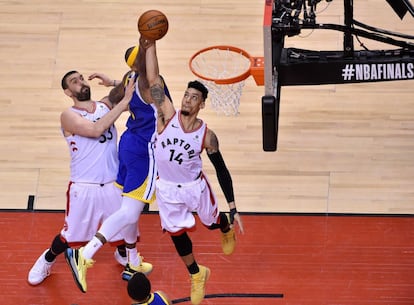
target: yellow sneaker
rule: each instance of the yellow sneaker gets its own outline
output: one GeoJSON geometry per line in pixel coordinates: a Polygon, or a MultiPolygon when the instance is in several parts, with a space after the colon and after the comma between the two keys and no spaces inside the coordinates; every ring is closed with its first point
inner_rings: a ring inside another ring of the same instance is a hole
{"type": "Polygon", "coordinates": [[[95,260],[89,259],[85,259],[82,254],[83,248],[76,249],[68,248],[65,252],[65,258],[72,272],[75,282],[80,290],[84,293],[87,291],[87,286],[86,277],[87,269],[93,266],[95,260]]]}
{"type": "Polygon", "coordinates": [[[153,268],[153,265],[147,262],[144,262],[142,256],[140,256],[141,261],[140,265],[136,266],[133,266],[128,263],[127,263],[123,272],[122,273],[122,279],[127,281],[131,278],[134,273],[140,272],[145,274],[146,275],[147,275],[152,272],[153,268]]]}
{"type": "Polygon", "coordinates": [[[224,233],[222,231],[222,248],[223,252],[225,255],[229,255],[233,253],[235,248],[236,240],[235,236],[235,232],[233,228],[231,228],[228,232],[224,233]]]}
{"type": "Polygon", "coordinates": [[[204,298],[205,294],[205,285],[210,275],[210,269],[204,266],[199,265],[199,272],[195,274],[191,275],[191,302],[193,305],[197,305],[201,303],[204,298]]]}

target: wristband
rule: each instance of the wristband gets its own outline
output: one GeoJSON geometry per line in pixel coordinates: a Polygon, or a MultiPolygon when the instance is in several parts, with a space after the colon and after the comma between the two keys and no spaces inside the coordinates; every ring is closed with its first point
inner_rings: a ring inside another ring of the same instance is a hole
{"type": "Polygon", "coordinates": [[[116,87],[116,80],[113,80],[113,86],[116,87]]]}
{"type": "Polygon", "coordinates": [[[230,223],[233,224],[234,222],[234,217],[236,213],[238,213],[237,209],[236,208],[232,208],[231,210],[230,208],[230,223]]]}

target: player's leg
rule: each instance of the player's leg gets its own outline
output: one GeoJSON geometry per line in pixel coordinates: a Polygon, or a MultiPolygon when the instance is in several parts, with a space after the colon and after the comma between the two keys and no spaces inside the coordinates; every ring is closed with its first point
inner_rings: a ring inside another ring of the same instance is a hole
{"type": "Polygon", "coordinates": [[[36,261],[30,270],[28,276],[28,282],[32,285],[37,285],[44,281],[50,274],[52,267],[56,260],[56,257],[65,251],[69,247],[65,239],[59,233],[53,240],[50,248],[45,250],[36,261]]]}
{"type": "Polygon", "coordinates": [[[186,266],[191,277],[191,300],[192,304],[196,305],[201,303],[204,298],[205,292],[205,284],[209,277],[210,273],[210,269],[204,266],[197,264],[196,260],[195,260],[192,248],[192,242],[188,235],[186,230],[178,235],[174,234],[170,236],[175,246],[177,252],[186,266]]]}
{"type": "Polygon", "coordinates": [[[236,242],[234,229],[231,226],[227,216],[225,213],[221,212],[217,215],[218,207],[218,203],[215,195],[208,182],[207,178],[203,177],[200,185],[203,190],[200,197],[200,203],[197,209],[197,212],[201,222],[211,230],[220,229],[221,233],[221,239],[222,249],[224,254],[229,255],[234,252],[236,242]]]}
{"type": "MultiPolygon", "coordinates": [[[[28,276],[28,282],[32,285],[39,285],[44,279],[50,275],[52,267],[56,260],[56,257],[64,252],[69,246],[67,240],[74,240],[78,241],[82,240],[86,241],[90,239],[90,236],[84,239],[86,226],[82,224],[84,219],[88,217],[88,207],[92,204],[89,202],[83,202],[84,195],[88,192],[80,185],[76,185],[70,182],[67,190],[68,198],[65,216],[65,225],[60,234],[56,235],[51,244],[50,248],[45,250],[36,261],[30,270],[28,276]],[[72,195],[76,193],[76,196],[72,195]]],[[[86,223],[90,223],[87,220],[86,223]]]]}
{"type": "MultiPolygon", "coordinates": [[[[177,190],[177,186],[157,179],[157,201],[162,228],[170,233],[171,238],[178,254],[187,268],[191,278],[191,302],[198,305],[204,299],[205,291],[205,285],[211,271],[207,267],[197,264],[193,252],[192,242],[187,232],[195,229],[195,219],[191,212],[193,208],[188,206],[185,202],[193,199],[194,188],[188,188],[177,190]],[[170,204],[171,197],[175,202],[174,204],[170,204]],[[178,201],[182,201],[182,204],[176,203],[178,201]]],[[[194,203],[194,202],[188,204],[194,204],[194,203]]]]}
{"type": "MultiPolygon", "coordinates": [[[[100,205],[103,213],[101,223],[114,213],[121,208],[122,200],[122,191],[120,187],[115,186],[114,182],[106,185],[102,189],[101,203],[100,205]]],[[[107,240],[111,245],[116,247],[114,254],[115,259],[120,265],[125,266],[127,263],[127,255],[125,245],[124,236],[119,232],[110,239],[107,240]]],[[[100,228],[96,228],[95,233],[100,228]]]]}

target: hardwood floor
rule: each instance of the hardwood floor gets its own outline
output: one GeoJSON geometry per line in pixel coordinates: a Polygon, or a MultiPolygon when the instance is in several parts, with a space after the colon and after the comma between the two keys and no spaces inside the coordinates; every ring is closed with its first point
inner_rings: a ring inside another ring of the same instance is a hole
{"type": "MultiPolygon", "coordinates": [[[[188,60],[198,49],[217,44],[230,44],[244,49],[254,56],[263,56],[263,38],[262,29],[264,1],[187,1],[70,1],[33,0],[29,1],[0,1],[0,107],[0,209],[26,209],[29,194],[35,196],[34,209],[64,209],[69,157],[66,145],[60,134],[59,115],[72,102],[61,92],[60,79],[67,70],[76,69],[87,75],[97,70],[118,78],[127,70],[123,58],[124,50],[135,43],[138,38],[136,23],[139,13],[149,9],[159,9],[169,17],[170,31],[157,45],[161,71],[167,81],[177,108],[187,81],[195,78],[188,68],[188,60]]],[[[383,83],[282,88],[278,152],[263,152],[261,140],[261,98],[265,89],[256,85],[250,77],[245,83],[241,100],[240,113],[236,118],[218,115],[209,106],[201,115],[219,136],[221,150],[232,173],[239,210],[247,212],[354,213],[414,214],[414,187],[414,89],[413,80],[383,83]]],[[[402,20],[398,19],[386,1],[355,1],[354,17],[363,23],[412,35],[414,28],[413,18],[408,15],[402,20]]],[[[343,47],[341,33],[325,31],[304,31],[300,36],[288,38],[286,47],[339,50],[343,47]]],[[[323,2],[319,3],[318,22],[343,22],[343,1],[323,2]]],[[[207,160],[205,168],[225,209],[225,204],[211,166],[207,160]]],[[[109,90],[92,81],[93,98],[97,99],[105,95],[109,90]]],[[[387,47],[362,38],[366,46],[372,49],[387,47]]],[[[117,122],[119,129],[123,131],[126,115],[117,122]]]]}
{"type": "MultiPolygon", "coordinates": [[[[367,84],[282,87],[279,128],[278,152],[262,151],[261,100],[264,90],[249,77],[245,83],[238,116],[224,116],[207,107],[200,115],[219,136],[221,151],[232,174],[238,208],[243,214],[247,234],[238,237],[237,249],[231,257],[223,257],[217,236],[201,227],[192,234],[198,260],[211,267],[212,275],[207,287],[207,294],[240,292],[257,293],[283,293],[283,298],[268,300],[254,298],[204,299],[203,304],[225,304],[254,305],[263,303],[293,305],[412,305],[414,301],[413,233],[414,209],[414,80],[367,84]]],[[[263,56],[263,19],[264,1],[172,0],[153,1],[127,0],[39,0],[23,1],[0,0],[0,212],[0,281],[2,302],[6,305],[19,304],[41,305],[58,304],[130,304],[124,282],[120,280],[121,267],[113,260],[113,249],[106,245],[96,256],[97,263],[88,273],[88,293],[82,294],[75,285],[63,257],[59,257],[51,276],[35,288],[26,283],[27,273],[37,258],[48,246],[63,224],[63,214],[55,211],[49,213],[25,211],[29,204],[36,210],[64,210],[69,171],[69,153],[60,132],[59,115],[71,103],[60,87],[61,76],[74,68],[86,75],[99,71],[118,79],[128,70],[123,58],[125,50],[136,43],[138,38],[136,24],[139,14],[149,9],[159,9],[169,17],[170,27],[168,34],[157,43],[160,68],[178,108],[187,82],[196,78],[188,69],[188,60],[196,51],[210,45],[227,44],[242,48],[254,56],[263,56]]],[[[155,267],[151,277],[154,289],[164,290],[175,300],[189,295],[190,280],[168,237],[160,232],[159,215],[145,214],[141,218],[143,237],[138,249],[155,267]]],[[[385,0],[354,1],[354,18],[369,25],[411,35],[414,31],[414,18],[408,15],[400,21],[385,0]]],[[[288,38],[285,46],[317,50],[342,50],[342,33],[329,31],[303,31],[300,36],[288,38]]],[[[331,2],[321,1],[317,10],[318,22],[343,23],[343,1],[336,0],[331,2]]],[[[215,188],[223,210],[227,208],[210,163],[206,159],[205,170],[215,188]]],[[[92,80],[92,97],[98,99],[107,94],[108,90],[92,80]]],[[[394,48],[361,38],[365,46],[371,49],[394,48]]],[[[125,113],[116,123],[122,133],[127,117],[125,113]]],[[[362,47],[355,41],[355,49],[362,47]]],[[[158,210],[155,203],[151,211],[158,210]]]]}

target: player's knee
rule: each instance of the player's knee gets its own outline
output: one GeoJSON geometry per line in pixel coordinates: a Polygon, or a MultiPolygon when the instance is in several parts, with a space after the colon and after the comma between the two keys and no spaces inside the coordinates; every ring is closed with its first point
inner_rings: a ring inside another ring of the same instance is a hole
{"type": "Polygon", "coordinates": [[[52,243],[51,248],[53,254],[58,255],[64,252],[69,246],[65,238],[59,234],[57,235],[56,235],[52,243]]]}
{"type": "Polygon", "coordinates": [[[185,232],[180,235],[171,235],[171,238],[179,255],[184,256],[188,255],[192,253],[192,242],[187,233],[185,232]]]}
{"type": "Polygon", "coordinates": [[[138,214],[131,211],[124,210],[123,212],[123,216],[125,224],[128,225],[132,225],[136,223],[137,223],[138,219],[138,214]]]}

